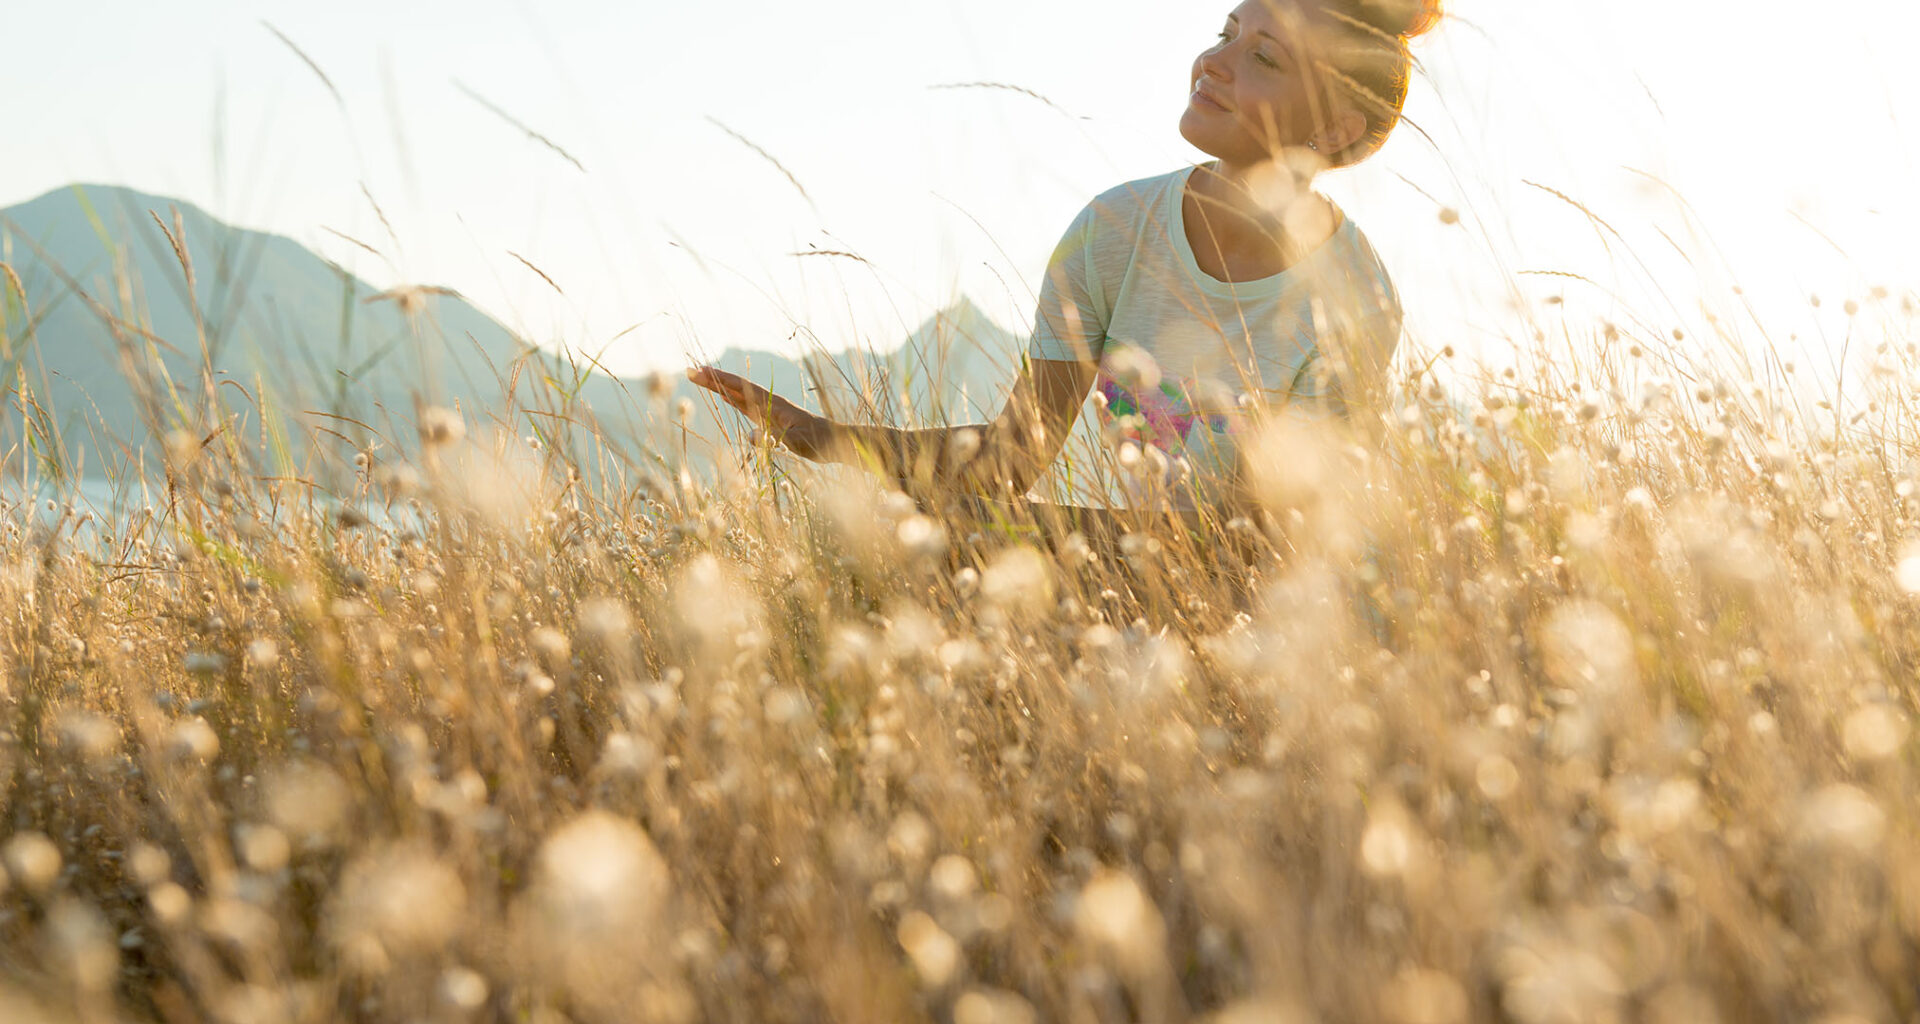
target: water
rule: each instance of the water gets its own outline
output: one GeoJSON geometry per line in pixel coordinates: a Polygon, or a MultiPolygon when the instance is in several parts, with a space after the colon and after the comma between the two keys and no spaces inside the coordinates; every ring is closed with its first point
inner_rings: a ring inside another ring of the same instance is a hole
{"type": "MultiPolygon", "coordinates": [[[[72,482],[6,480],[0,483],[0,518],[46,532],[65,519],[62,534],[69,544],[88,550],[130,529],[150,531],[157,520],[165,519],[170,504],[164,483],[137,479],[117,482],[91,477],[72,482]]],[[[355,502],[351,506],[373,526],[420,526],[418,515],[399,503],[390,511],[377,502],[355,502]]],[[[315,494],[313,508],[329,515],[348,504],[327,495],[315,494]]],[[[283,512],[302,503],[295,499],[282,507],[283,512]]]]}

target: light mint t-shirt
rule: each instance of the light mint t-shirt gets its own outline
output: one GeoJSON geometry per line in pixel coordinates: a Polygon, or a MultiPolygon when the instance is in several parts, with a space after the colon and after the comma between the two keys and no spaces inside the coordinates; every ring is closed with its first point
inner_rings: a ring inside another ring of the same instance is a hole
{"type": "Polygon", "coordinates": [[[1279,275],[1248,282],[1224,283],[1200,270],[1187,237],[1182,200],[1193,166],[1121,185],[1096,197],[1073,221],[1049,262],[1028,355],[1037,360],[1096,360],[1101,367],[1077,443],[1069,446],[1073,482],[1058,496],[1069,502],[1111,506],[1191,508],[1207,502],[1234,465],[1236,446],[1249,421],[1245,411],[1255,403],[1321,414],[1341,414],[1352,404],[1377,401],[1403,322],[1398,298],[1379,257],[1345,214],[1329,239],[1279,275]]]}

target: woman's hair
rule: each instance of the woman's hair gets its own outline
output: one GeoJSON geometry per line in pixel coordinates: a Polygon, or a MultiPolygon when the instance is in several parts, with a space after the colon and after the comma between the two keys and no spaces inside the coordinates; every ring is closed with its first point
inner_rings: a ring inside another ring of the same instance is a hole
{"type": "Polygon", "coordinates": [[[1358,163],[1379,150],[1400,121],[1411,78],[1413,62],[1408,46],[1410,40],[1432,30],[1443,17],[1443,0],[1313,0],[1330,31],[1325,50],[1330,56],[1321,71],[1328,79],[1328,87],[1350,101],[1367,119],[1367,133],[1360,139],[1329,158],[1336,168],[1358,163]]]}

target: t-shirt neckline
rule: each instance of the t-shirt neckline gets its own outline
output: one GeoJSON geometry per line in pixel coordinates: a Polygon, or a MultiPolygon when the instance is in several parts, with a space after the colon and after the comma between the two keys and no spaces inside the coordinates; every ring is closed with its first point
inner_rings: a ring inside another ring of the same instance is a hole
{"type": "Polygon", "coordinates": [[[1188,181],[1200,165],[1193,165],[1175,174],[1166,201],[1172,205],[1168,219],[1172,243],[1185,271],[1204,289],[1223,295],[1245,299],[1278,295],[1283,288],[1301,269],[1322,258],[1322,254],[1332,247],[1334,240],[1350,229],[1352,221],[1338,205],[1328,199],[1340,221],[1328,237],[1290,266],[1274,275],[1242,282],[1227,282],[1214,277],[1199,267],[1186,230],[1184,215],[1184,199],[1188,181]]]}

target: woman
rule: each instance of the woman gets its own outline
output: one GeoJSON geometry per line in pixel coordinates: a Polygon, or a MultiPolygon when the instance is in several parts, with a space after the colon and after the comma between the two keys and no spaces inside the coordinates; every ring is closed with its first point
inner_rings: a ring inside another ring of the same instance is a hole
{"type": "Polygon", "coordinates": [[[1059,454],[1090,392],[1119,471],[1107,501],[1138,508],[1203,511],[1232,501],[1239,473],[1236,444],[1258,411],[1294,406],[1338,414],[1380,400],[1386,363],[1399,336],[1402,315],[1387,273],[1351,219],[1310,187],[1317,172],[1352,166],[1377,152],[1399,120],[1411,73],[1407,41],[1434,26],[1440,0],[1246,0],[1230,13],[1216,43],[1194,62],[1181,134],[1213,161],[1119,186],[1094,199],[1075,220],[1056,250],[1043,283],[1029,358],[1003,411],[990,424],[917,430],[837,423],[813,414],[732,373],[705,366],[689,371],[690,380],[715,392],[767,434],[806,459],[861,465],[901,481],[916,493],[963,493],[1017,502],[1059,454]]]}

